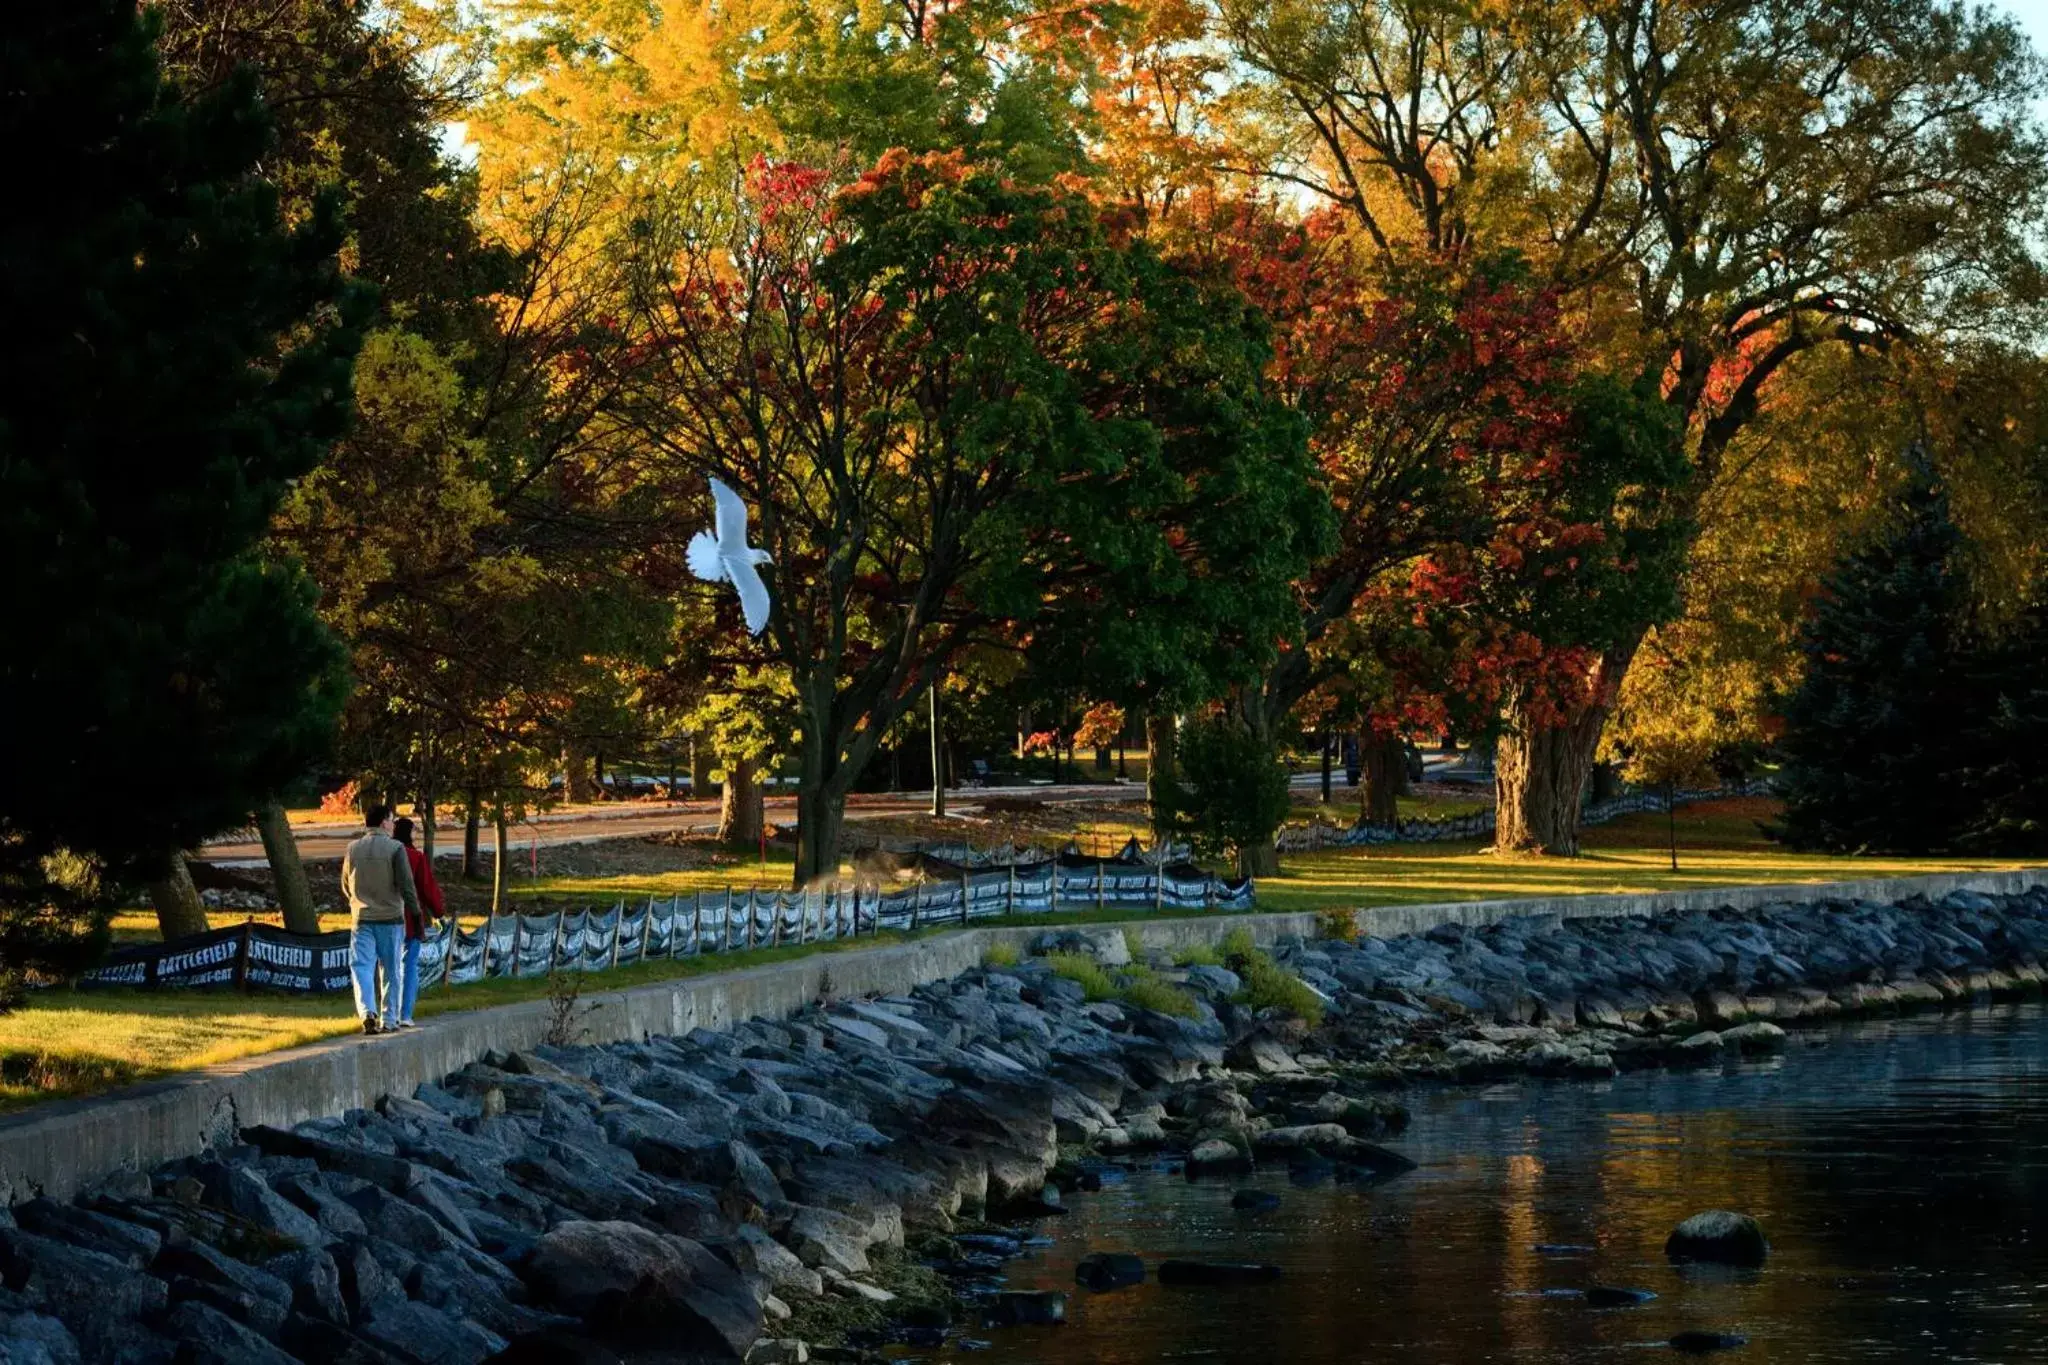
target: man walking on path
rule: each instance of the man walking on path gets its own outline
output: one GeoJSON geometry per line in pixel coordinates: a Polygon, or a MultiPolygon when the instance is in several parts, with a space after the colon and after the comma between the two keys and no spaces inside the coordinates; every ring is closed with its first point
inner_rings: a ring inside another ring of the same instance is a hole
{"type": "Polygon", "coordinates": [[[420,915],[420,904],[405,849],[389,832],[390,807],[375,802],[365,809],[366,832],[349,844],[342,860],[341,881],[352,915],[352,970],[356,1008],[365,1034],[396,1030],[402,1011],[402,941],[407,914],[420,915]],[[383,967],[385,1006],[380,1019],[376,971],[383,967]]]}

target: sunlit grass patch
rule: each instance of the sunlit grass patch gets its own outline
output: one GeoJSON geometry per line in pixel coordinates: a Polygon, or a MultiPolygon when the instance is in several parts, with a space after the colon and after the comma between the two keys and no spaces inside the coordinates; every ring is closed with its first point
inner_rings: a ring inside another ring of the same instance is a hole
{"type": "Polygon", "coordinates": [[[1645,893],[1746,885],[1888,878],[2022,866],[2020,862],[1985,859],[1874,857],[1795,853],[1766,839],[1756,825],[1773,813],[1771,803],[1746,798],[1680,809],[1677,819],[1679,872],[1671,872],[1665,815],[1636,814],[1587,831],[1579,858],[1500,856],[1478,843],[1383,845],[1285,855],[1280,875],[1262,879],[1258,888],[1259,910],[1291,911],[1602,893],[1645,893]]]}

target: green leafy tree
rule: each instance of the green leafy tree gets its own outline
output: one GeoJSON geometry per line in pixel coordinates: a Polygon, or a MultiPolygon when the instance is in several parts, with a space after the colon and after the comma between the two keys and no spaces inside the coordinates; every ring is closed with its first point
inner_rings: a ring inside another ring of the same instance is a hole
{"type": "MultiPolygon", "coordinates": [[[[775,603],[759,644],[760,660],[788,668],[799,719],[801,881],[836,873],[844,800],[888,732],[970,646],[1015,640],[1071,594],[1119,574],[1141,577],[1168,563],[1185,525],[1189,477],[1207,473],[1157,413],[1196,412],[1200,398],[1166,396],[1171,378],[1207,387],[1219,411],[1245,414],[1236,437],[1277,428],[1266,451],[1285,451],[1286,422],[1260,414],[1272,404],[1251,367],[1199,357],[1244,346],[1245,313],[1221,296],[1200,304],[1202,284],[1111,235],[1093,204],[1071,191],[1036,187],[957,157],[896,155],[848,184],[814,168],[755,162],[728,218],[717,217],[693,185],[632,244],[652,268],[639,291],[633,428],[686,524],[704,518],[706,475],[721,477],[755,509],[750,535],[773,559],[763,570],[775,603]],[[1170,338],[1185,365],[1159,349],[1170,338]]],[[[1281,549],[1237,567],[1249,597],[1300,529],[1275,515],[1286,499],[1244,496],[1236,535],[1281,549]]],[[[1301,477],[1297,461],[1244,459],[1232,476],[1301,477]]],[[[736,656],[750,649],[730,623],[736,656]]]]}
{"type": "Polygon", "coordinates": [[[271,145],[270,123],[249,73],[189,100],[159,74],[154,25],[123,0],[83,0],[75,5],[31,7],[0,38],[0,128],[26,182],[37,185],[0,222],[0,300],[11,323],[9,363],[0,369],[0,542],[12,588],[0,621],[10,645],[0,663],[0,698],[15,719],[0,747],[0,881],[15,912],[38,914],[61,854],[90,859],[114,881],[161,876],[185,846],[245,821],[253,808],[307,767],[327,744],[345,686],[341,652],[313,614],[311,586],[297,569],[265,559],[259,541],[290,482],[311,470],[348,420],[353,360],[369,301],[337,268],[340,222],[332,201],[317,200],[295,230],[281,226],[276,189],[252,174],[271,145]],[[105,791],[114,777],[150,797],[110,816],[105,791]]]}
{"type": "Polygon", "coordinates": [[[1980,694],[1970,681],[1964,620],[1968,593],[1959,565],[1960,542],[1944,491],[1922,459],[1899,500],[1893,520],[1873,542],[1849,555],[1827,582],[1802,638],[1806,675],[1786,706],[1779,782],[1786,808],[1776,834],[1797,848],[1920,854],[1953,846],[1969,808],[1958,780],[1970,734],[1982,717],[1980,694]]]}
{"type": "Polygon", "coordinates": [[[1261,850],[1268,850],[1290,807],[1289,774],[1267,741],[1237,717],[1220,712],[1194,720],[1182,727],[1178,739],[1175,770],[1168,780],[1168,829],[1190,841],[1199,857],[1232,856],[1243,876],[1256,872],[1261,850]]]}

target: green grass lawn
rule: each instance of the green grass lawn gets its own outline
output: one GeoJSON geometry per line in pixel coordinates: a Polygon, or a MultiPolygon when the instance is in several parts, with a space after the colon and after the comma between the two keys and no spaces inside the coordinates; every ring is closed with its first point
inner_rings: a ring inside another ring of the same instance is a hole
{"type": "MultiPolygon", "coordinates": [[[[1258,909],[1280,911],[1607,892],[1642,892],[1767,883],[1862,879],[2020,866],[1991,860],[1846,857],[1792,853],[1764,839],[1756,824],[1770,813],[1769,803],[1748,799],[1702,804],[1678,813],[1680,871],[1670,872],[1664,816],[1632,816],[1587,832],[1583,857],[1568,859],[1498,857],[1473,844],[1387,846],[1287,856],[1280,876],[1261,881],[1258,909]]],[[[271,1051],[353,1030],[346,997],[306,998],[204,991],[181,994],[57,989],[35,993],[21,1009],[0,1019],[0,1110],[271,1051]]],[[[715,868],[613,877],[544,879],[515,884],[520,907],[551,910],[705,891],[789,885],[791,859],[772,852],[766,869],[751,861],[715,868]]],[[[637,965],[587,977],[586,990],[608,990],[856,946],[846,943],[779,948],[637,965]]],[[[543,997],[547,981],[529,978],[430,990],[421,1001],[421,1016],[543,997]]],[[[1147,917],[1144,910],[1105,909],[1006,919],[1009,924],[1110,922],[1147,917]]],[[[120,926],[126,938],[154,938],[154,918],[145,913],[127,917],[120,926]]],[[[240,923],[242,912],[221,912],[217,924],[240,923]]],[[[330,927],[345,927],[346,916],[331,916],[330,927]]]]}
{"type": "Polygon", "coordinates": [[[1757,826],[1773,809],[1765,799],[1743,798],[1682,807],[1677,814],[1679,872],[1671,872],[1665,815],[1631,815],[1585,832],[1582,855],[1574,859],[1496,856],[1478,844],[1386,845],[1284,856],[1281,876],[1261,880],[1258,908],[1279,911],[1599,893],[1677,891],[1721,886],[1882,878],[2024,866],[2024,862],[1958,858],[1898,858],[1795,853],[1766,839],[1757,826]]]}

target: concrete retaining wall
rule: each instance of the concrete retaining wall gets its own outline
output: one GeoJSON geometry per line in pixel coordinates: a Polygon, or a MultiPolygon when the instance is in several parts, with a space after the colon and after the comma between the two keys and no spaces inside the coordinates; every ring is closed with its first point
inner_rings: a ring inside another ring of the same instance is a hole
{"type": "MultiPolygon", "coordinates": [[[[147,1169],[232,1138],[239,1128],[262,1123],[282,1127],[360,1107],[455,1071],[488,1051],[531,1047],[547,1038],[553,1006],[542,1000],[438,1016],[416,1031],[371,1039],[349,1036],[170,1077],[90,1099],[55,1102],[0,1120],[0,1194],[9,1204],[42,1194],[63,1198],[121,1168],[147,1169]]],[[[777,964],[695,976],[621,991],[585,991],[576,1022],[583,1041],[602,1042],[720,1027],[748,1017],[786,1017],[816,1000],[827,984],[838,995],[888,994],[959,974],[977,964],[995,943],[1024,948],[1046,928],[993,926],[944,932],[912,942],[844,950],[777,964]]],[[[2016,894],[2048,881],[2048,868],[1889,880],[1719,888],[1677,893],[1559,897],[1377,908],[1356,912],[1362,931],[1382,936],[1419,933],[1450,922],[1478,927],[1516,917],[1601,918],[1825,900],[1895,901],[1967,889],[1991,895],[2016,894]]],[[[1175,949],[1215,941],[1241,928],[1261,942],[1316,930],[1314,913],[1226,915],[1075,926],[1077,931],[1109,940],[1131,930],[1147,949],[1175,949]]]]}

